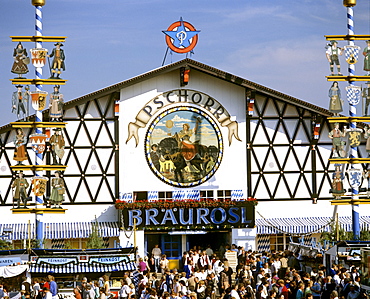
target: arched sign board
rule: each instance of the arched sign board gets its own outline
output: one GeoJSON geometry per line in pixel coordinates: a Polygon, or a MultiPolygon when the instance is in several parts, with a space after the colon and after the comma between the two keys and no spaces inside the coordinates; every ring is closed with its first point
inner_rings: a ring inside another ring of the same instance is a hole
{"type": "Polygon", "coordinates": [[[154,175],[165,183],[178,188],[189,188],[201,185],[210,179],[219,168],[224,154],[224,143],[220,127],[228,128],[228,145],[231,145],[233,137],[237,140],[241,141],[238,135],[238,123],[232,119],[227,110],[220,102],[206,94],[198,91],[181,89],[168,91],[157,96],[146,103],[136,116],[135,121],[128,124],[128,136],[126,143],[133,138],[136,142],[136,147],[139,143],[139,129],[147,127],[144,143],[145,156],[148,165],[154,175]]]}

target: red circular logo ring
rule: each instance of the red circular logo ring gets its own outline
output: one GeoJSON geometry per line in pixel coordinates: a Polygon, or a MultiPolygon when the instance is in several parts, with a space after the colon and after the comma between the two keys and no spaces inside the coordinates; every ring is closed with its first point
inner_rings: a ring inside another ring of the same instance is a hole
{"type": "MultiPolygon", "coordinates": [[[[191,45],[185,48],[181,48],[175,47],[171,41],[171,36],[170,38],[167,34],[166,36],[166,42],[169,48],[175,52],[178,53],[185,53],[189,52],[196,46],[198,39],[198,35],[195,35],[192,39],[191,45]]],[[[177,21],[169,26],[167,30],[168,31],[174,31],[172,30],[179,26],[181,25],[181,21],[177,21]]],[[[185,21],[182,22],[184,26],[185,27],[191,30],[188,31],[196,31],[195,27],[193,26],[189,23],[185,21]]]]}

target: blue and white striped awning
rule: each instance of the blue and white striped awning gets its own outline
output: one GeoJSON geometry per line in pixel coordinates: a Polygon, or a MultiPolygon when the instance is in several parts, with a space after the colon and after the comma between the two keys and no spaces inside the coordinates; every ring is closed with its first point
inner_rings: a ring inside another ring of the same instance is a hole
{"type": "Polygon", "coordinates": [[[12,224],[0,224],[0,234],[2,239],[5,240],[25,240],[29,239],[29,237],[28,233],[30,230],[30,239],[34,239],[35,237],[35,229],[34,224],[22,223],[16,223],[12,224]],[[11,233],[5,233],[4,229],[11,229],[11,233]]]}
{"type": "MultiPolygon", "coordinates": [[[[284,233],[289,234],[298,234],[319,233],[330,230],[330,224],[334,221],[332,217],[304,217],[302,218],[268,218],[256,219],[257,234],[280,234],[284,233]]],[[[342,228],[346,231],[352,231],[352,217],[348,216],[343,217],[339,217],[339,223],[342,228]]],[[[362,229],[369,230],[370,228],[370,216],[360,216],[360,224],[362,229]]]]}
{"type": "Polygon", "coordinates": [[[74,265],[75,264],[57,265],[43,264],[39,265],[35,264],[31,264],[29,272],[34,273],[96,273],[100,272],[102,273],[106,272],[125,271],[131,271],[136,269],[135,262],[125,263],[127,262],[123,262],[112,265],[101,264],[97,264],[91,265],[87,263],[81,263],[74,265]]]}
{"type": "MultiPolygon", "coordinates": [[[[88,238],[92,231],[92,227],[96,222],[66,222],[64,223],[44,223],[44,239],[69,239],[88,238]]],[[[0,224],[0,235],[2,234],[5,228],[11,229],[13,231],[11,233],[2,235],[2,239],[9,240],[26,240],[29,238],[28,231],[30,231],[30,238],[33,239],[35,238],[35,225],[26,223],[15,223],[11,224],[0,224]]],[[[98,229],[101,237],[119,237],[119,227],[117,222],[98,222],[98,229]]]]}
{"type": "MultiPolygon", "coordinates": [[[[69,239],[88,238],[92,231],[92,227],[96,222],[67,222],[63,223],[44,223],[44,239],[69,239]]],[[[98,222],[98,230],[102,238],[103,237],[119,237],[119,227],[117,222],[98,222]]]]}

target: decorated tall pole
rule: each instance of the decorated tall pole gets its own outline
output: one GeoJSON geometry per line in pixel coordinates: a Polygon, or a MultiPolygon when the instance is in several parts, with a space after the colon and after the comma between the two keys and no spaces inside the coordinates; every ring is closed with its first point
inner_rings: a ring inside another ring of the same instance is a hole
{"type": "MultiPolygon", "coordinates": [[[[338,70],[338,75],[333,74],[333,63],[331,63],[331,75],[327,77],[328,81],[333,81],[333,87],[335,82],[338,89],[338,83],[336,81],[348,81],[348,86],[346,88],[346,96],[349,103],[349,117],[344,117],[334,113],[334,116],[328,118],[329,122],[335,123],[339,126],[338,122],[344,122],[349,123],[349,128],[344,131],[349,134],[350,148],[348,159],[343,155],[334,158],[330,158],[330,163],[335,164],[341,163],[350,164],[348,171],[348,178],[351,189],[351,195],[350,199],[343,197],[345,191],[340,186],[342,192],[330,203],[333,205],[346,205],[350,204],[352,207],[352,228],[354,240],[360,240],[359,204],[370,204],[370,198],[359,197],[361,192],[366,192],[368,188],[360,188],[362,183],[363,167],[355,168],[356,164],[370,164],[370,154],[367,158],[362,157],[358,158],[358,147],[361,143],[361,134],[363,130],[357,127],[357,122],[370,122],[370,118],[367,114],[367,107],[365,107],[365,115],[361,116],[357,116],[356,106],[360,103],[361,97],[361,87],[354,85],[355,81],[368,81],[368,76],[364,75],[355,75],[355,65],[359,58],[360,47],[355,45],[353,41],[360,40],[366,40],[370,41],[370,35],[354,35],[354,19],[353,8],[356,4],[356,0],[343,0],[343,4],[346,8],[347,12],[347,35],[327,35],[325,39],[333,41],[328,49],[327,54],[332,54],[337,42],[333,39],[343,40],[347,40],[348,44],[344,48],[345,57],[348,64],[348,76],[343,76],[338,70]]],[[[370,130],[365,127],[364,138],[369,138],[370,134],[370,130]]],[[[368,182],[370,182],[369,168],[364,175],[368,177],[368,182]]],[[[341,50],[335,50],[336,57],[342,54],[341,50]]],[[[339,60],[337,59],[336,63],[339,70],[339,60]]],[[[362,53],[365,55],[365,63],[367,58],[366,53],[362,53]]],[[[344,138],[345,135],[336,133],[344,138]]],[[[337,176],[340,182],[341,177],[337,176]]],[[[367,70],[365,65],[363,70],[367,70]]],[[[330,63],[330,57],[327,56],[330,63]]]]}
{"type": "MultiPolygon", "coordinates": [[[[43,204],[43,197],[35,195],[36,203],[36,237],[39,247],[42,248],[44,243],[42,242],[44,233],[43,230],[43,210],[42,212],[43,204]]],[[[35,35],[38,37],[42,37],[42,31],[43,27],[42,18],[42,8],[45,4],[45,0],[32,0],[32,3],[35,7],[35,35]]],[[[43,154],[36,152],[35,165],[43,165],[43,154]]],[[[36,79],[42,79],[42,66],[36,66],[35,71],[36,79]]],[[[43,120],[42,110],[36,110],[36,122],[42,122],[43,120]]],[[[42,41],[36,41],[35,44],[36,49],[42,49],[42,41]]],[[[42,177],[44,171],[36,170],[36,177],[42,177]]],[[[42,91],[42,84],[35,84],[36,91],[42,91]]],[[[36,127],[35,134],[42,134],[42,128],[36,127]]]]}
{"type": "MultiPolygon", "coordinates": [[[[22,85],[27,84],[35,85],[35,91],[28,92],[27,87],[25,92],[20,95],[21,99],[24,97],[28,102],[28,95],[31,94],[32,100],[32,106],[35,110],[35,119],[29,118],[24,121],[20,121],[20,116],[18,112],[18,121],[10,124],[17,130],[20,142],[23,147],[26,142],[22,128],[35,128],[35,133],[29,136],[35,155],[35,163],[31,165],[25,165],[21,162],[27,159],[26,155],[22,153],[26,150],[20,151],[19,156],[17,146],[15,152],[16,154],[14,160],[19,163],[10,167],[15,171],[19,171],[18,177],[14,180],[13,185],[21,180],[28,187],[29,186],[23,175],[23,171],[34,171],[35,176],[31,178],[33,187],[32,190],[35,196],[35,207],[27,206],[28,197],[17,198],[17,207],[12,209],[13,214],[32,213],[36,215],[35,220],[37,247],[43,248],[43,216],[45,213],[64,214],[66,210],[61,207],[61,203],[64,199],[64,180],[60,177],[61,171],[65,170],[66,166],[62,164],[61,160],[64,154],[64,138],[61,132],[65,125],[62,120],[64,99],[62,94],[59,91],[60,85],[64,85],[66,81],[59,77],[61,71],[65,69],[64,64],[65,57],[64,52],[61,48],[66,37],[50,36],[43,36],[42,8],[45,4],[45,0],[31,0],[32,5],[35,6],[35,36],[11,36],[12,40],[19,42],[16,51],[27,56],[20,42],[35,42],[35,48],[30,50],[32,55],[32,63],[35,68],[35,79],[28,79],[20,76],[28,71],[26,67],[17,78],[11,80],[19,90],[16,94],[20,94],[22,85]],[[43,176],[44,171],[54,171],[55,177],[51,180],[50,184],[52,191],[49,198],[48,203],[54,202],[53,208],[48,204],[45,208],[43,197],[46,191],[48,177],[43,176]],[[43,79],[43,72],[42,68],[45,66],[47,57],[54,57],[53,63],[54,71],[58,74],[56,78],[52,76],[48,79],[43,79]],[[42,110],[46,109],[47,92],[42,90],[44,84],[49,85],[54,85],[54,92],[50,95],[49,104],[49,120],[44,122],[42,110]],[[46,165],[43,161],[45,148],[45,144],[48,138],[51,146],[51,155],[53,158],[53,165],[46,165]],[[49,56],[48,51],[43,48],[43,42],[56,42],[56,47],[49,56]],[[51,137],[43,133],[44,127],[46,131],[54,127],[55,134],[51,137]],[[21,198],[24,203],[23,208],[19,206],[21,198]],[[59,150],[53,149],[57,142],[59,150]]],[[[13,106],[13,110],[18,107],[13,106]]]]}
{"type": "MultiPolygon", "coordinates": [[[[354,84],[355,80],[351,80],[351,77],[355,76],[355,62],[357,61],[354,54],[356,51],[356,47],[353,40],[348,40],[348,46],[345,48],[348,65],[349,85],[346,89],[347,91],[347,99],[349,102],[349,117],[356,117],[357,115],[356,107],[359,102],[359,98],[358,96],[359,88],[354,84]],[[351,59],[351,54],[353,56],[351,59]]],[[[347,34],[353,37],[354,33],[354,17],[353,8],[356,4],[356,0],[344,0],[343,4],[347,9],[347,34]]],[[[359,240],[360,234],[359,209],[359,204],[352,204],[352,224],[353,236],[354,240],[359,240]]],[[[361,171],[354,169],[354,164],[351,164],[351,169],[349,170],[351,187],[352,187],[352,198],[353,202],[359,199],[359,194],[360,180],[351,179],[351,173],[361,173],[361,171]]],[[[354,159],[358,159],[358,149],[357,144],[351,143],[349,158],[354,159]]],[[[356,122],[350,122],[350,132],[357,132],[356,126],[356,122]]]]}

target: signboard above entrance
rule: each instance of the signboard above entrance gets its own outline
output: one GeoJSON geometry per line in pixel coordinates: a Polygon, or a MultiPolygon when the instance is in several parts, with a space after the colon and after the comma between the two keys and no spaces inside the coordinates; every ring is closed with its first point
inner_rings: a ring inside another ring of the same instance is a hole
{"type": "Polygon", "coordinates": [[[134,225],[138,228],[142,228],[146,230],[186,230],[232,228],[253,228],[255,224],[254,212],[255,208],[255,201],[231,201],[223,202],[213,201],[212,203],[207,201],[191,201],[163,202],[156,202],[138,203],[134,202],[127,205],[136,205],[136,208],[123,208],[126,203],[116,204],[116,208],[122,210],[122,223],[125,228],[132,229],[134,225]]]}

